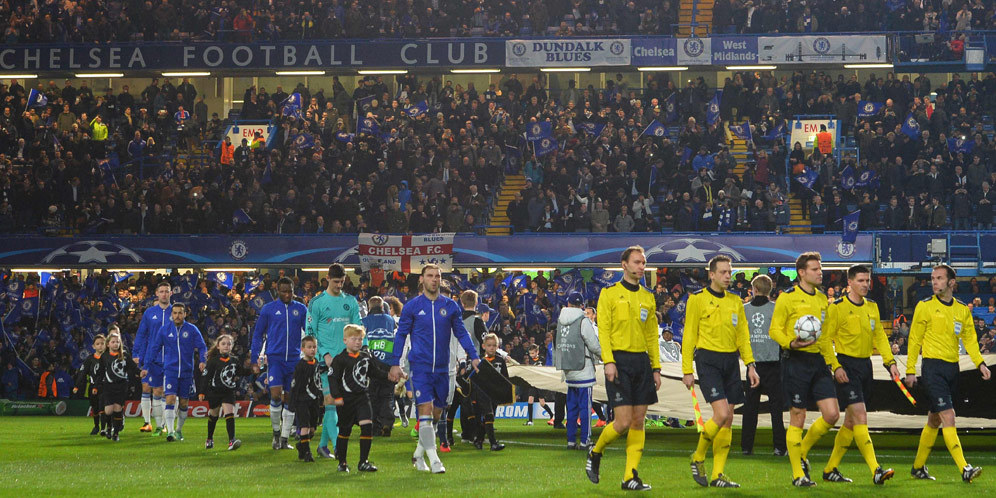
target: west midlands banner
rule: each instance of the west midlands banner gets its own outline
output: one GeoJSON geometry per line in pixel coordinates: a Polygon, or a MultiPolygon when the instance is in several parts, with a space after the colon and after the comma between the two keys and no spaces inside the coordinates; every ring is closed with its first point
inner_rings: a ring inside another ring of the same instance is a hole
{"type": "Polygon", "coordinates": [[[418,272],[427,264],[436,264],[445,272],[451,271],[453,262],[454,233],[444,233],[412,236],[404,235],[391,235],[363,233],[359,235],[358,250],[360,265],[365,272],[374,267],[387,271],[418,272]]]}

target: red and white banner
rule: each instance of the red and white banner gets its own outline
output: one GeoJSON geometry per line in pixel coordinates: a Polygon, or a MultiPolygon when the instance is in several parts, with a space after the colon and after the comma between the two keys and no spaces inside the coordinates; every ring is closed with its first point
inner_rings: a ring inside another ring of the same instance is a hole
{"type": "Polygon", "coordinates": [[[420,272],[423,267],[429,264],[438,264],[443,272],[452,271],[454,233],[444,233],[421,235],[388,235],[363,233],[358,236],[358,252],[362,270],[367,271],[374,267],[389,271],[398,271],[406,273],[420,272]]]}
{"type": "MultiPolygon", "coordinates": [[[[235,414],[237,418],[260,417],[269,417],[269,409],[268,405],[260,404],[253,406],[250,401],[235,401],[235,414]]],[[[200,401],[190,400],[188,403],[188,416],[196,418],[207,418],[209,410],[209,404],[205,401],[200,401]]],[[[128,400],[123,408],[123,415],[126,417],[141,417],[141,412],[140,402],[136,400],[128,400]]],[[[88,417],[93,414],[88,411],[88,417]]]]}

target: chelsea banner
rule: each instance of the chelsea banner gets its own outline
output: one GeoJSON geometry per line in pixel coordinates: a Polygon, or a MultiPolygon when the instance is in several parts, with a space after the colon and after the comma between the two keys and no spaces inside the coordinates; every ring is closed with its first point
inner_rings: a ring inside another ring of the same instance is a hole
{"type": "Polygon", "coordinates": [[[454,233],[439,233],[423,235],[392,235],[361,233],[358,238],[358,255],[363,272],[375,267],[387,271],[420,272],[423,267],[429,264],[438,264],[443,272],[452,271],[454,233]]]}

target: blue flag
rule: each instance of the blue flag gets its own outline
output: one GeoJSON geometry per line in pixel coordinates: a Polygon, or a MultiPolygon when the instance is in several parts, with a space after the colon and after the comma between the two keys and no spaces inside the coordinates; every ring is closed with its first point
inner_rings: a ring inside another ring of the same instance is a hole
{"type": "Polygon", "coordinates": [[[753,142],[749,121],[743,124],[739,125],[730,125],[729,128],[730,132],[737,138],[745,140],[749,143],[753,142]]]}
{"type": "Polygon", "coordinates": [[[495,282],[494,278],[490,278],[478,284],[475,289],[481,299],[485,301],[489,300],[494,296],[495,292],[495,282]]]}
{"type": "Polygon", "coordinates": [[[345,131],[339,131],[335,133],[335,139],[339,141],[347,143],[352,142],[355,137],[355,133],[349,133],[345,131]]]}
{"type": "Polygon", "coordinates": [[[846,190],[850,190],[856,187],[857,178],[855,170],[852,166],[848,165],[841,172],[841,186],[846,190]]]}
{"type": "Polygon", "coordinates": [[[19,304],[21,311],[21,317],[33,317],[37,320],[40,308],[40,297],[38,296],[28,298],[24,298],[19,304]]]}
{"type": "Polygon", "coordinates": [[[785,130],[786,128],[784,122],[777,125],[770,130],[765,134],[763,138],[769,141],[776,140],[785,134],[785,130]]]}
{"type": "Polygon", "coordinates": [[[595,137],[599,137],[606,126],[606,123],[599,123],[588,121],[582,122],[577,125],[577,128],[595,137]]]}
{"type": "Polygon", "coordinates": [[[911,140],[915,140],[919,138],[921,134],[920,126],[911,111],[906,119],[903,124],[901,130],[902,133],[908,136],[911,140]]]}
{"type": "Polygon", "coordinates": [[[46,96],[40,92],[35,89],[31,89],[28,96],[27,103],[27,108],[29,109],[33,107],[42,107],[46,106],[48,102],[46,96]]]}
{"type": "Polygon", "coordinates": [[[380,134],[380,130],[378,122],[372,118],[362,117],[358,119],[357,126],[357,133],[364,133],[372,135],[379,136],[380,134]]]}
{"type": "Polygon", "coordinates": [[[509,172],[519,171],[522,161],[522,150],[518,147],[510,145],[504,145],[505,155],[505,161],[506,167],[509,172]]]}
{"type": "Polygon", "coordinates": [[[134,274],[126,271],[120,271],[118,272],[114,272],[113,276],[116,283],[121,283],[119,282],[129,279],[134,274]]]}
{"type": "Polygon", "coordinates": [[[428,105],[424,100],[418,103],[405,109],[405,113],[411,118],[416,118],[419,116],[428,112],[428,105]]]}
{"type": "Polygon", "coordinates": [[[722,90],[715,91],[715,93],[713,98],[708,103],[706,119],[708,125],[715,125],[720,119],[720,103],[722,96],[722,90]]]}
{"type": "Polygon", "coordinates": [[[300,93],[295,92],[287,97],[281,104],[281,114],[284,116],[294,116],[300,118],[301,114],[302,98],[300,93]]]}
{"type": "Polygon", "coordinates": [[[877,188],[880,182],[878,175],[874,170],[868,169],[859,174],[855,182],[855,186],[859,188],[864,188],[868,187],[873,188],[877,188]]]}
{"type": "Polygon", "coordinates": [[[357,99],[356,103],[358,111],[358,116],[364,116],[372,107],[372,103],[376,96],[372,95],[358,100],[357,99]]]}
{"type": "Polygon", "coordinates": [[[540,121],[527,124],[526,139],[530,141],[539,141],[544,138],[548,138],[552,137],[552,124],[548,121],[540,121]]]}
{"type": "Polygon", "coordinates": [[[584,285],[584,278],[579,269],[576,268],[562,274],[558,277],[553,280],[568,294],[574,292],[580,292],[584,285]]]}
{"type": "Polygon", "coordinates": [[[233,214],[233,219],[232,221],[233,225],[248,224],[253,221],[244,208],[240,208],[235,210],[233,214]]]}
{"type": "Polygon", "coordinates": [[[515,289],[526,289],[527,287],[526,280],[527,282],[527,277],[524,275],[508,275],[501,283],[511,290],[514,286],[515,289]]]}
{"type": "Polygon", "coordinates": [[[814,169],[810,168],[806,168],[803,172],[795,176],[795,180],[800,184],[808,189],[812,189],[819,175],[814,169]]]}
{"type": "Polygon", "coordinates": [[[855,243],[859,228],[859,221],[860,211],[855,211],[846,215],[843,219],[843,227],[842,242],[851,244],[855,243]]]}
{"type": "Polygon", "coordinates": [[[673,123],[677,122],[679,118],[677,109],[676,98],[676,93],[672,93],[665,101],[665,111],[664,115],[666,123],[673,123]]]}
{"type": "Polygon", "coordinates": [[[665,126],[655,119],[653,120],[641,134],[640,137],[646,136],[648,135],[654,137],[660,138],[665,137],[669,137],[669,132],[665,126]]]}
{"type": "Polygon", "coordinates": [[[550,138],[543,138],[539,140],[534,142],[533,142],[535,154],[536,157],[540,157],[545,155],[558,149],[559,146],[557,140],[550,138]]]}
{"type": "Polygon", "coordinates": [[[868,101],[863,100],[858,102],[858,118],[865,118],[872,117],[876,116],[884,105],[884,103],[868,101]]]}
{"type": "MultiPolygon", "coordinates": [[[[234,287],[234,274],[230,272],[224,272],[219,271],[215,272],[208,272],[207,275],[208,280],[210,280],[230,289],[234,287]]],[[[204,293],[198,293],[202,295],[204,293]]]]}
{"type": "Polygon", "coordinates": [[[950,152],[953,153],[961,153],[970,154],[974,149],[975,145],[975,141],[962,138],[948,138],[947,144],[950,152]]]}
{"type": "Polygon", "coordinates": [[[255,289],[259,288],[262,284],[262,279],[257,275],[253,275],[252,277],[248,277],[245,281],[244,286],[244,294],[248,295],[252,293],[255,289]]]}
{"type": "Polygon", "coordinates": [[[291,145],[297,149],[302,150],[315,147],[314,137],[308,133],[299,133],[301,134],[294,135],[291,139],[291,145]]]}

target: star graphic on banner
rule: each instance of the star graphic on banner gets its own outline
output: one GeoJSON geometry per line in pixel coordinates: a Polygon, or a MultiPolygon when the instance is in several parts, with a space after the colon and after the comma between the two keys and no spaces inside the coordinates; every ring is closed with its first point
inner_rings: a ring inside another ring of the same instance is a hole
{"type": "Polygon", "coordinates": [[[680,262],[691,261],[702,262],[707,261],[705,257],[710,251],[699,248],[692,244],[687,244],[684,248],[665,251],[668,253],[675,255],[675,262],[680,262]]]}
{"type": "Polygon", "coordinates": [[[83,264],[92,262],[107,263],[106,257],[117,253],[113,251],[103,251],[94,246],[91,246],[84,251],[69,252],[68,254],[79,256],[79,263],[83,264]]]}
{"type": "Polygon", "coordinates": [[[423,258],[419,259],[419,265],[424,265],[426,264],[426,260],[423,258]]]}

